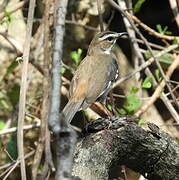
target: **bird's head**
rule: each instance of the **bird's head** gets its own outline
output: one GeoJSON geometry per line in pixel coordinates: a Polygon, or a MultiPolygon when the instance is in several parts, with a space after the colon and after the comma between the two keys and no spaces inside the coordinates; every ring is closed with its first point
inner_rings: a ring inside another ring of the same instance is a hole
{"type": "Polygon", "coordinates": [[[95,52],[97,51],[102,52],[108,54],[110,54],[113,47],[115,43],[118,38],[124,35],[128,35],[127,34],[126,32],[120,33],[118,33],[110,31],[103,31],[105,32],[101,32],[97,34],[96,35],[91,42],[88,50],[89,54],[91,52],[95,52]]]}

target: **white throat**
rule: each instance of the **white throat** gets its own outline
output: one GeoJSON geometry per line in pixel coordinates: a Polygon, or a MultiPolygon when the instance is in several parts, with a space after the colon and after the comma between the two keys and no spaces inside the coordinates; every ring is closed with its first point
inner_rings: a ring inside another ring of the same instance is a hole
{"type": "Polygon", "coordinates": [[[106,54],[111,54],[111,49],[108,49],[103,52],[106,54]]]}
{"type": "Polygon", "coordinates": [[[113,42],[112,46],[104,51],[105,54],[111,54],[112,49],[116,41],[116,38],[113,42]]]}

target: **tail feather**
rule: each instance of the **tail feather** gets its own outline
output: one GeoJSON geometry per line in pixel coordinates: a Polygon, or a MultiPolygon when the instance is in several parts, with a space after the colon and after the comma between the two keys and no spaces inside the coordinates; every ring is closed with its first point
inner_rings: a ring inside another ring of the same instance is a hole
{"type": "Polygon", "coordinates": [[[63,110],[63,113],[65,117],[65,120],[69,123],[71,123],[72,120],[77,111],[79,110],[83,102],[83,100],[77,102],[73,102],[69,101],[63,110]]]}

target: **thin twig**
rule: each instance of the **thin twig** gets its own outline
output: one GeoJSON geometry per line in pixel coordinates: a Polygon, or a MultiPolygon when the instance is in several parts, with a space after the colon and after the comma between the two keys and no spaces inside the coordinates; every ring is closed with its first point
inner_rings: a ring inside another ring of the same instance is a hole
{"type": "MultiPolygon", "coordinates": [[[[20,1],[20,2],[16,4],[16,6],[11,9],[9,9],[7,10],[9,14],[10,13],[11,14],[22,8],[25,4],[25,3],[29,1],[27,0],[23,0],[25,1],[20,1]]],[[[0,20],[1,20],[7,15],[5,14],[7,13],[3,12],[1,13],[0,14],[0,20]]]]}
{"type": "Polygon", "coordinates": [[[161,99],[166,106],[169,111],[170,112],[172,116],[175,120],[177,123],[179,120],[179,116],[178,112],[177,112],[169,99],[164,92],[162,92],[161,97],[161,99]]]}
{"type": "Polygon", "coordinates": [[[50,4],[49,0],[46,0],[45,5],[45,10],[43,22],[44,22],[43,30],[45,35],[44,38],[44,60],[43,64],[44,68],[43,73],[44,71],[43,82],[43,99],[41,115],[41,120],[42,118],[41,125],[39,139],[36,151],[34,158],[32,169],[32,179],[35,180],[37,179],[37,175],[39,166],[41,161],[42,155],[45,147],[45,143],[47,139],[47,135],[46,130],[48,125],[48,121],[49,103],[49,97],[50,79],[50,74],[49,69],[50,65],[51,53],[52,48],[49,48],[50,36],[50,17],[49,19],[50,13],[50,4]]]}
{"type": "Polygon", "coordinates": [[[177,0],[169,0],[170,6],[173,12],[174,17],[177,25],[179,29],[179,8],[178,10],[179,3],[177,7],[177,0]]]}
{"type": "MultiPolygon", "coordinates": [[[[132,50],[132,58],[135,70],[136,69],[140,66],[139,65],[142,61],[143,57],[139,49],[139,45],[138,45],[137,41],[133,40],[136,39],[135,31],[133,30],[131,25],[128,20],[125,16],[123,16],[123,20],[129,36],[131,48],[132,50]]],[[[125,1],[122,1],[118,0],[118,3],[122,9],[127,9],[127,7],[125,1]]],[[[140,70],[139,72],[135,74],[136,81],[139,89],[141,88],[139,87],[141,87],[139,83],[140,75],[140,70]]]]}
{"type": "Polygon", "coordinates": [[[65,20],[65,23],[68,24],[76,25],[84,28],[88,30],[95,31],[100,31],[96,28],[88,25],[84,25],[77,22],[73,20],[65,20]]]}
{"type": "MultiPolygon", "coordinates": [[[[165,49],[165,47],[161,46],[160,45],[149,42],[148,43],[149,45],[154,48],[161,50],[165,49]]],[[[133,39],[136,41],[141,44],[144,44],[145,45],[143,40],[139,39],[135,38],[137,39],[133,39]]],[[[120,37],[123,39],[128,39],[128,37],[120,37]]]]}
{"type": "MultiPolygon", "coordinates": [[[[140,116],[153,104],[160,96],[161,91],[162,91],[166,84],[165,80],[162,80],[160,84],[158,86],[148,102],[141,107],[135,114],[138,118],[140,116]]],[[[169,67],[167,72],[166,73],[166,77],[169,79],[172,74],[179,64],[179,54],[174,60],[172,64],[169,67]]],[[[177,122],[179,125],[179,120],[177,122]]]]}
{"type": "MultiPolygon", "coordinates": [[[[168,83],[163,70],[160,64],[155,57],[151,48],[146,39],[140,32],[136,27],[131,19],[133,16],[134,18],[134,16],[127,12],[123,10],[122,9],[121,7],[112,0],[107,0],[108,2],[127,18],[132,27],[139,36],[144,42],[144,43],[149,51],[152,57],[153,57],[156,64],[160,71],[163,78],[166,82],[166,85],[171,94],[172,97],[178,109],[179,109],[179,106],[177,102],[176,98],[172,92],[169,84],[168,83]]],[[[152,74],[153,80],[155,80],[155,78],[153,76],[152,74]]],[[[144,61],[143,58],[142,61],[144,61]]],[[[148,71],[149,73],[149,70],[148,71]]],[[[151,75],[151,72],[150,73],[151,75]]]]}
{"type": "MultiPolygon", "coordinates": [[[[111,94],[115,97],[123,98],[125,99],[129,96],[124,95],[114,94],[115,93],[111,94]]],[[[151,98],[149,97],[138,97],[138,96],[136,97],[142,101],[147,101],[151,98]]]]}
{"type": "MultiPolygon", "coordinates": [[[[149,45],[154,48],[161,50],[165,49],[165,47],[159,45],[149,42],[148,43],[149,45]]],[[[145,44],[144,43],[142,40],[138,39],[136,39],[137,42],[141,44],[145,44]]]]}
{"type": "Polygon", "coordinates": [[[17,141],[18,147],[18,159],[20,160],[21,164],[21,178],[24,180],[26,180],[26,173],[24,157],[24,153],[23,132],[23,128],[25,113],[26,92],[27,88],[27,82],[28,66],[30,49],[31,35],[32,31],[33,19],[35,4],[35,0],[31,0],[30,2],[28,15],[27,26],[26,37],[24,45],[23,59],[22,72],[21,82],[20,95],[19,104],[18,123],[17,141]]]}
{"type": "MultiPolygon", "coordinates": [[[[6,164],[0,167],[1,168],[9,167],[8,168],[0,174],[0,179],[2,177],[10,171],[12,167],[10,165],[10,167],[7,165],[11,164],[11,163],[7,163],[9,164],[6,164]]],[[[12,161],[12,165],[13,163],[12,161]]]]}
{"type": "MultiPolygon", "coordinates": [[[[0,131],[0,135],[4,135],[15,132],[18,130],[16,129],[18,128],[15,127],[11,128],[3,130],[0,131]]],[[[29,125],[27,125],[23,126],[23,130],[28,130],[33,128],[37,128],[40,127],[40,120],[39,122],[29,125]]]]}
{"type": "Polygon", "coordinates": [[[17,160],[16,162],[9,171],[3,179],[4,180],[6,180],[8,177],[17,166],[19,162],[17,160]]]}
{"type": "MultiPolygon", "coordinates": [[[[154,58],[152,56],[151,58],[137,68],[137,69],[125,76],[120,78],[119,80],[114,83],[112,88],[114,88],[120,84],[124,81],[128,80],[130,78],[136,74],[138,72],[143,70],[154,62],[154,58]]],[[[157,58],[167,53],[168,52],[169,52],[179,47],[179,44],[174,44],[176,45],[172,45],[166,48],[162,51],[160,51],[157,55],[156,53],[155,58],[157,58]]]]}
{"type": "MultiPolygon", "coordinates": [[[[13,168],[13,170],[16,166],[17,168],[17,166],[20,162],[18,159],[17,161],[5,164],[5,165],[0,166],[0,170],[6,169],[10,167],[10,169],[13,168]],[[15,166],[15,167],[14,168],[14,166],[15,166]]],[[[32,156],[35,152],[35,150],[34,150],[30,152],[23,157],[26,159],[32,156]]],[[[1,174],[0,176],[1,178],[1,174]]]]}
{"type": "Polygon", "coordinates": [[[16,40],[5,32],[0,32],[0,35],[6,39],[9,43],[16,51],[16,52],[20,54],[21,53],[23,52],[23,48],[21,44],[16,40]]]}
{"type": "Polygon", "coordinates": [[[145,24],[139,19],[135,16],[130,14],[128,14],[129,17],[138,24],[144,29],[150,33],[150,34],[155,36],[155,37],[163,39],[169,40],[173,41],[171,40],[179,39],[179,37],[177,36],[171,36],[163,34],[160,33],[151,28],[145,24]]]}
{"type": "Polygon", "coordinates": [[[103,32],[104,31],[103,20],[102,12],[101,5],[101,0],[97,0],[98,16],[99,16],[99,17],[100,31],[103,32]]]}
{"type": "MultiPolygon", "coordinates": [[[[177,84],[172,90],[172,92],[174,92],[179,88],[179,84],[177,84]]],[[[170,94],[171,93],[167,93],[166,96],[169,96],[170,94]]]]}
{"type": "MultiPolygon", "coordinates": [[[[122,15],[126,16],[126,17],[130,23],[132,27],[139,36],[141,38],[148,49],[152,56],[153,58],[154,56],[154,54],[153,54],[151,49],[144,36],[142,35],[133,22],[130,18],[130,14],[129,13],[124,11],[112,0],[107,0],[111,5],[119,11],[122,15]]],[[[171,114],[176,121],[178,121],[179,117],[179,116],[175,109],[167,97],[163,92],[161,98],[162,100],[169,110],[171,114]]],[[[150,76],[152,78],[153,82],[153,83],[156,87],[157,84],[157,80],[156,82],[155,78],[151,72],[147,67],[145,71],[145,72],[147,76],[150,76]]],[[[143,58],[142,61],[143,64],[145,62],[143,58]]],[[[155,61],[156,63],[156,59],[154,59],[155,61]]],[[[165,76],[164,77],[165,79],[165,76]]]]}
{"type": "Polygon", "coordinates": [[[110,26],[115,14],[115,12],[116,11],[112,10],[111,15],[107,23],[107,25],[105,29],[107,30],[109,27],[110,26]]]}

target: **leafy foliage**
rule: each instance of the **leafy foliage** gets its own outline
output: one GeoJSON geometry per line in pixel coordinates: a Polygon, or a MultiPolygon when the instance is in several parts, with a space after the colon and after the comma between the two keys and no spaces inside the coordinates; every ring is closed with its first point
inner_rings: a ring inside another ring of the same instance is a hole
{"type": "Polygon", "coordinates": [[[173,44],[179,44],[179,39],[174,39],[173,42],[173,44]]]}
{"type": "Polygon", "coordinates": [[[76,66],[77,65],[79,64],[82,53],[82,49],[78,48],[77,51],[72,51],[70,54],[70,55],[72,59],[76,66]]]}
{"type": "Polygon", "coordinates": [[[13,20],[12,14],[9,12],[5,10],[4,9],[4,14],[5,16],[2,21],[0,21],[1,26],[3,24],[10,24],[13,20]]]}
{"type": "MultiPolygon", "coordinates": [[[[17,133],[15,132],[13,132],[9,141],[7,144],[6,149],[10,157],[14,160],[16,160],[18,156],[17,145],[17,133]]],[[[11,159],[9,158],[8,158],[9,160],[11,159]]]]}
{"type": "Polygon", "coordinates": [[[138,92],[139,88],[135,87],[132,87],[130,90],[130,94],[136,94],[138,92]]]}
{"type": "Polygon", "coordinates": [[[60,71],[62,75],[63,74],[66,72],[66,68],[65,67],[61,67],[60,71]]]}
{"type": "Polygon", "coordinates": [[[140,10],[143,4],[146,0],[138,0],[135,4],[133,10],[134,13],[138,13],[140,10]]]}
{"type": "MultiPolygon", "coordinates": [[[[169,65],[171,65],[174,59],[172,54],[170,53],[165,53],[165,54],[159,57],[160,58],[155,58],[158,59],[156,60],[160,62],[161,66],[165,69],[169,67],[169,65]]],[[[148,59],[152,57],[150,52],[148,51],[147,50],[144,54],[144,56],[147,60],[148,59]]],[[[151,52],[155,55],[156,55],[161,51],[157,50],[154,50],[151,52]]],[[[178,67],[177,69],[179,69],[178,67]]]]}
{"type": "Polygon", "coordinates": [[[126,99],[127,101],[126,105],[124,105],[125,111],[126,109],[128,113],[131,114],[132,112],[132,115],[134,111],[140,107],[141,103],[140,99],[139,99],[133,95],[129,96],[128,95],[126,99]]]}
{"type": "Polygon", "coordinates": [[[12,73],[18,65],[18,61],[12,61],[12,62],[8,67],[5,74],[5,77],[12,73]]]}
{"type": "Polygon", "coordinates": [[[146,77],[142,84],[142,88],[144,88],[148,89],[152,87],[152,77],[146,77]]]}
{"type": "Polygon", "coordinates": [[[112,111],[112,107],[109,103],[107,106],[107,108],[111,111],[112,111]]]}
{"type": "Polygon", "coordinates": [[[14,83],[12,87],[7,93],[7,95],[12,105],[15,106],[17,103],[19,99],[20,88],[19,84],[15,83],[15,85],[14,83]]]}
{"type": "Polygon", "coordinates": [[[1,130],[5,127],[5,123],[2,121],[0,121],[0,130],[1,130]]]}
{"type": "Polygon", "coordinates": [[[158,25],[157,23],[156,28],[157,29],[159,33],[168,35],[172,35],[172,32],[171,31],[167,31],[168,29],[168,27],[166,25],[163,29],[162,27],[159,23],[158,25]]]}
{"type": "Polygon", "coordinates": [[[117,109],[117,112],[121,115],[126,115],[127,113],[127,111],[123,108],[119,108],[121,109],[117,109]]]}
{"type": "Polygon", "coordinates": [[[139,124],[141,126],[146,124],[146,121],[144,119],[140,119],[138,122],[138,126],[139,124]]]}
{"type": "Polygon", "coordinates": [[[160,82],[162,79],[162,77],[159,69],[156,69],[155,72],[155,76],[158,82],[160,82]]]}
{"type": "Polygon", "coordinates": [[[8,103],[8,98],[6,93],[2,91],[0,93],[0,109],[7,110],[11,109],[10,108],[9,104],[8,103]]]}
{"type": "Polygon", "coordinates": [[[125,106],[124,104],[122,108],[118,109],[117,110],[120,115],[124,115],[128,114],[133,115],[135,110],[136,110],[140,107],[141,103],[141,100],[140,99],[136,97],[136,93],[137,93],[139,89],[135,87],[132,87],[129,92],[130,92],[130,95],[126,97],[126,102],[125,106]]]}

